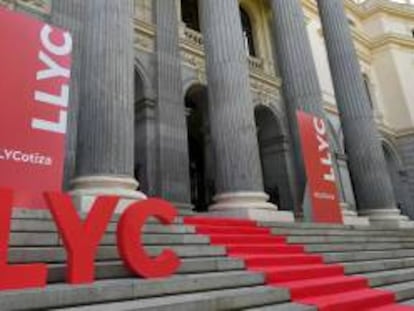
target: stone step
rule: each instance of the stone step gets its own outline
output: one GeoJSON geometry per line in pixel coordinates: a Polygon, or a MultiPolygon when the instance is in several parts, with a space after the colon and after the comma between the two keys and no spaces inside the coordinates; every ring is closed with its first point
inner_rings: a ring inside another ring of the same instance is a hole
{"type": "Polygon", "coordinates": [[[343,275],[343,267],[339,265],[309,264],[311,265],[298,265],[287,267],[270,267],[266,266],[262,267],[254,267],[250,268],[254,271],[264,272],[266,276],[266,282],[271,283],[288,282],[309,279],[325,277],[338,276],[343,275]]]}
{"type": "MultiPolygon", "coordinates": [[[[406,238],[384,238],[376,240],[368,238],[356,237],[342,239],[342,237],[314,237],[288,236],[288,242],[292,244],[305,244],[310,251],[329,251],[334,250],[343,251],[350,250],[379,249],[414,248],[414,239],[406,238]]],[[[202,235],[194,235],[193,228],[182,226],[174,226],[174,228],[158,225],[146,225],[144,233],[143,240],[145,244],[208,244],[210,240],[209,237],[202,235]]],[[[62,245],[59,233],[53,232],[34,232],[24,231],[22,232],[12,232],[10,235],[10,246],[45,246],[62,245]]],[[[228,241],[233,238],[238,243],[243,242],[243,236],[247,239],[261,241],[262,238],[264,243],[279,242],[283,242],[284,237],[276,236],[271,237],[249,236],[244,235],[214,236],[212,242],[228,241]]],[[[113,232],[109,231],[103,238],[101,245],[113,245],[116,241],[116,236],[113,232]]]]}
{"type": "MultiPolygon", "coordinates": [[[[176,276],[166,279],[160,279],[146,280],[133,278],[125,279],[101,280],[92,284],[77,286],[73,286],[66,284],[58,284],[50,285],[45,289],[37,289],[21,291],[8,291],[0,292],[0,296],[1,310],[18,310],[45,309],[61,307],[85,305],[97,303],[106,303],[124,300],[142,299],[153,297],[218,290],[230,289],[242,287],[259,286],[263,284],[263,275],[244,271],[230,272],[210,273],[176,276]]],[[[286,301],[289,297],[286,290],[272,292],[273,294],[281,296],[286,301]]]]}
{"type": "MultiPolygon", "coordinates": [[[[356,226],[348,225],[330,224],[296,223],[263,222],[262,222],[258,224],[264,227],[279,229],[291,229],[300,231],[304,229],[321,230],[322,234],[328,233],[332,234],[332,231],[326,232],[325,230],[352,232],[363,232],[365,236],[369,232],[377,232],[377,234],[384,233],[391,233],[403,235],[410,235],[414,236],[414,232],[410,229],[401,228],[397,229],[377,225],[365,226],[356,226]]],[[[47,210],[41,210],[19,209],[13,209],[13,216],[12,214],[13,221],[22,220],[37,220],[52,221],[51,213],[47,210]]],[[[183,218],[179,216],[174,221],[175,224],[183,224],[183,218]]],[[[113,222],[118,222],[120,214],[116,214],[111,220],[113,222]]],[[[238,224],[242,226],[251,225],[250,221],[245,221],[238,224]]],[[[157,220],[153,219],[148,222],[151,223],[157,223],[157,220]]],[[[81,217],[85,217],[86,213],[81,213],[81,217]]],[[[235,223],[231,225],[239,225],[235,223]]]]}
{"type": "Polygon", "coordinates": [[[250,226],[214,226],[204,225],[200,225],[196,227],[196,232],[200,234],[214,235],[216,234],[227,235],[225,234],[232,235],[243,234],[263,236],[263,235],[267,236],[270,232],[270,230],[266,228],[262,228],[250,226]]]}
{"type": "Polygon", "coordinates": [[[290,223],[284,222],[260,221],[262,222],[257,223],[261,226],[271,228],[281,228],[302,230],[305,229],[330,230],[348,230],[365,232],[368,231],[377,231],[400,232],[405,232],[412,235],[414,234],[411,228],[397,228],[375,224],[372,224],[369,226],[343,225],[339,224],[316,223],[298,222],[290,223]]]}
{"type": "Polygon", "coordinates": [[[403,249],[414,250],[413,244],[409,243],[408,244],[404,243],[361,243],[345,244],[314,244],[304,245],[305,249],[309,252],[318,253],[330,253],[334,252],[349,253],[361,252],[374,251],[379,251],[383,250],[396,251],[403,249]]]}
{"type": "Polygon", "coordinates": [[[370,286],[374,287],[378,287],[392,284],[405,282],[414,281],[414,268],[408,268],[406,269],[401,269],[386,271],[366,273],[362,274],[362,276],[366,277],[369,281],[370,286]]]}
{"type": "Polygon", "coordinates": [[[396,230],[364,230],[341,228],[343,229],[317,229],[307,228],[303,229],[294,227],[290,228],[278,227],[272,227],[271,232],[276,235],[302,236],[344,236],[375,237],[414,237],[414,233],[410,231],[396,230]]]}
{"type": "Polygon", "coordinates": [[[382,259],[370,261],[365,261],[345,263],[341,264],[345,267],[345,272],[348,274],[366,273],[370,272],[392,270],[397,269],[410,268],[414,268],[414,257],[412,258],[386,259],[382,259]]]}
{"type": "Polygon", "coordinates": [[[241,255],[247,255],[252,254],[256,255],[267,254],[294,254],[303,253],[304,247],[297,245],[275,244],[246,244],[240,245],[236,244],[226,245],[227,253],[234,256],[241,255]]]}
{"type": "Polygon", "coordinates": [[[196,217],[188,218],[188,217],[183,219],[184,223],[187,224],[199,226],[204,226],[227,227],[248,227],[252,228],[253,227],[257,227],[257,223],[254,221],[246,219],[226,218],[221,218],[209,217],[205,215],[200,214],[196,217]]]}
{"type": "MultiPolygon", "coordinates": [[[[276,235],[289,235],[293,237],[300,236],[316,237],[317,236],[343,236],[374,237],[402,237],[410,239],[414,239],[414,232],[405,230],[355,230],[345,227],[340,227],[343,229],[316,229],[308,228],[302,229],[295,227],[279,227],[275,228],[272,228],[272,233],[276,235]]],[[[12,220],[12,232],[56,232],[56,227],[53,221],[49,218],[17,218],[12,220]]],[[[144,232],[153,233],[194,233],[195,231],[194,227],[190,225],[182,226],[182,218],[177,218],[174,223],[174,224],[166,226],[158,224],[156,220],[149,221],[147,225],[144,228],[144,232]]],[[[115,232],[117,223],[116,216],[108,226],[107,232],[115,232]]]]}
{"type": "Polygon", "coordinates": [[[334,276],[322,276],[318,278],[303,279],[281,283],[277,282],[270,285],[277,287],[286,287],[290,289],[291,298],[295,301],[300,301],[298,300],[319,296],[325,296],[332,295],[352,290],[352,291],[357,290],[365,289],[368,287],[368,283],[365,278],[358,276],[351,276],[338,275],[334,276]]]}
{"type": "MultiPolygon", "coordinates": [[[[375,250],[388,249],[397,249],[401,248],[410,249],[414,249],[414,239],[411,243],[409,238],[385,238],[377,241],[366,238],[354,238],[348,241],[345,239],[334,237],[293,237],[289,236],[288,241],[292,244],[303,244],[307,245],[307,250],[314,252],[343,251],[375,250]]],[[[151,245],[164,244],[208,244],[210,239],[206,236],[193,234],[195,228],[175,225],[172,229],[166,226],[156,225],[146,225],[143,240],[145,244],[151,245]]],[[[51,232],[12,232],[10,236],[10,246],[51,246],[62,245],[59,234],[51,232]]],[[[102,239],[101,245],[114,245],[116,241],[116,235],[110,231],[102,239]]],[[[278,240],[282,241],[284,237],[267,237],[267,239],[278,240]]],[[[252,237],[250,239],[255,239],[260,240],[260,237],[252,237]]],[[[219,237],[223,240],[229,240],[225,237],[219,237]]]]}
{"type": "Polygon", "coordinates": [[[287,238],[288,243],[303,244],[321,244],[344,243],[410,243],[414,244],[414,237],[379,237],[381,236],[375,237],[349,236],[328,236],[330,235],[322,236],[293,236],[289,235],[287,238]]]}
{"type": "Polygon", "coordinates": [[[317,257],[322,254],[326,263],[342,263],[347,274],[358,274],[368,278],[370,285],[383,289],[396,291],[399,301],[414,299],[414,235],[411,231],[374,228],[357,228],[340,226],[299,224],[274,227],[272,231],[274,235],[289,233],[288,239],[289,245],[284,244],[284,238],[274,237],[265,237],[267,229],[255,229],[250,222],[233,222],[224,220],[220,226],[210,226],[208,222],[202,226],[206,233],[214,233],[212,241],[218,244],[231,242],[228,248],[209,245],[211,239],[205,235],[196,234],[194,226],[182,225],[182,218],[177,218],[173,225],[163,226],[152,219],[144,228],[143,240],[150,255],[156,255],[166,248],[173,248],[182,259],[182,264],[176,276],[170,279],[146,280],[134,278],[119,259],[116,243],[116,216],[110,224],[98,252],[96,266],[97,282],[91,285],[71,286],[63,283],[66,271],[66,255],[55,226],[47,213],[20,213],[13,221],[9,255],[11,263],[49,262],[49,286],[44,290],[35,290],[0,292],[0,310],[17,310],[65,308],[69,310],[91,311],[96,310],[169,310],[241,310],[314,311],[315,307],[290,303],[288,290],[264,285],[265,277],[262,272],[274,264],[267,259],[274,258],[280,266],[272,270],[270,279],[297,280],[305,274],[309,277],[315,274],[327,274],[338,275],[340,266],[331,265],[319,269],[317,257]],[[257,264],[256,272],[245,271],[243,260],[226,257],[227,252],[234,255],[243,254],[257,264]],[[303,254],[303,247],[294,244],[304,244],[306,250],[315,253],[309,257],[303,254]],[[283,265],[288,263],[292,266],[288,272],[283,265]],[[297,258],[297,262],[286,260],[290,256],[297,258]]]}
{"type": "Polygon", "coordinates": [[[212,234],[214,235],[209,235],[210,242],[217,245],[236,244],[265,244],[270,243],[278,244],[286,242],[286,238],[279,236],[270,236],[253,235],[247,234],[227,235],[229,234],[223,235],[216,235],[212,234]]]}
{"type": "MultiPolygon", "coordinates": [[[[27,209],[14,208],[12,212],[12,221],[21,219],[30,220],[36,220],[53,221],[52,215],[48,209],[39,210],[27,209]]],[[[120,218],[121,214],[115,212],[112,218],[111,217],[111,222],[118,222],[119,218],[120,218]]],[[[174,223],[179,224],[183,223],[183,216],[178,216],[174,219],[174,223]]],[[[89,214],[82,212],[79,214],[81,218],[84,218],[89,214]]],[[[148,222],[159,222],[155,218],[151,218],[148,222]]]]}
{"type": "Polygon", "coordinates": [[[273,288],[264,286],[258,286],[254,287],[250,287],[226,290],[211,291],[200,293],[164,297],[106,304],[102,304],[89,306],[63,309],[58,310],[89,311],[108,311],[112,310],[123,311],[141,310],[152,311],[190,311],[194,310],[201,311],[210,311],[239,310],[251,307],[287,302],[289,295],[286,290],[273,288]]]}
{"type": "Polygon", "coordinates": [[[334,294],[321,296],[314,296],[300,299],[297,301],[304,304],[317,305],[320,310],[376,310],[377,307],[382,307],[386,305],[390,305],[394,303],[394,297],[390,292],[375,290],[368,288],[363,289],[350,290],[334,294]]]}
{"type": "MultiPolygon", "coordinates": [[[[242,260],[235,259],[224,257],[214,257],[210,258],[187,258],[181,260],[181,265],[176,274],[186,274],[218,272],[244,270],[244,264],[242,260]]],[[[95,262],[95,278],[98,279],[122,278],[135,277],[135,275],[126,268],[122,261],[104,261],[104,262],[95,262]]],[[[48,283],[56,283],[65,281],[67,267],[65,262],[60,264],[52,264],[48,265],[48,283]]]]}
{"type": "Polygon", "coordinates": [[[379,259],[392,259],[408,257],[414,257],[414,250],[407,250],[401,249],[399,250],[370,251],[348,252],[327,253],[323,253],[324,257],[329,262],[348,262],[365,261],[379,259]]]}
{"type": "Polygon", "coordinates": [[[411,300],[402,301],[402,304],[408,306],[414,306],[414,299],[409,299],[411,300]]]}
{"type": "MultiPolygon", "coordinates": [[[[14,263],[30,263],[34,262],[57,263],[62,262],[66,260],[66,255],[65,250],[61,247],[15,247],[9,249],[9,262],[14,263]]],[[[224,247],[216,246],[213,247],[208,245],[190,245],[170,246],[150,246],[146,247],[148,253],[152,256],[160,254],[160,252],[166,248],[170,248],[176,252],[178,256],[182,258],[201,257],[205,257],[224,256],[226,253],[224,247]]],[[[113,246],[103,246],[98,248],[97,260],[117,260],[119,259],[117,247],[113,246]]]]}
{"type": "Polygon", "coordinates": [[[289,266],[309,264],[323,264],[323,257],[320,255],[298,254],[276,255],[269,254],[271,255],[244,255],[243,258],[247,266],[253,267],[277,266],[289,266]]]}
{"type": "Polygon", "coordinates": [[[378,288],[389,291],[395,293],[395,298],[396,296],[397,301],[404,301],[412,299],[414,299],[414,281],[408,281],[410,282],[405,282],[384,286],[378,288]]]}
{"type": "MultiPolygon", "coordinates": [[[[148,245],[178,245],[182,244],[195,245],[208,245],[210,240],[207,236],[191,234],[172,234],[174,233],[164,234],[150,233],[152,234],[144,234],[142,237],[143,244],[148,245]]],[[[60,237],[57,233],[42,233],[14,232],[10,234],[10,239],[9,246],[24,246],[28,247],[39,246],[62,246],[63,243],[60,237]]],[[[116,245],[116,235],[112,233],[108,233],[103,236],[100,245],[116,245]]]]}
{"type": "Polygon", "coordinates": [[[270,305],[254,308],[245,309],[242,311],[318,311],[317,307],[308,305],[304,305],[293,303],[286,303],[282,304],[270,305]]]}
{"type": "MultiPolygon", "coordinates": [[[[49,220],[25,219],[18,219],[12,221],[11,226],[11,232],[23,232],[38,233],[47,232],[56,233],[57,229],[55,223],[49,220]]],[[[183,233],[191,234],[195,233],[195,227],[188,225],[177,224],[165,225],[153,223],[149,223],[144,226],[142,231],[145,233],[154,233],[167,234],[172,233],[176,234],[183,233]]],[[[106,232],[116,232],[117,227],[117,223],[111,222],[107,227],[106,232]]]]}

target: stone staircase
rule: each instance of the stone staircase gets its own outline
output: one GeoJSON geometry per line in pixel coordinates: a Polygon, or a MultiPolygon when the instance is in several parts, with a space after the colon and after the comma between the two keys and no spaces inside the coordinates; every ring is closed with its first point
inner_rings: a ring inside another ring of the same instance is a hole
{"type": "MultiPolygon", "coordinates": [[[[317,271],[322,265],[333,264],[333,271],[341,271],[348,275],[364,276],[350,278],[349,284],[357,288],[366,281],[371,287],[395,293],[395,297],[401,304],[391,309],[374,309],[379,310],[414,310],[414,268],[414,231],[373,228],[357,228],[327,225],[261,223],[259,228],[252,224],[233,227],[231,223],[215,221],[213,228],[203,228],[187,219],[178,218],[173,225],[166,227],[150,221],[144,229],[144,243],[151,254],[157,254],[166,247],[172,247],[182,259],[182,266],[174,277],[167,279],[144,280],[135,278],[124,267],[118,256],[115,241],[116,218],[110,225],[99,250],[96,262],[96,282],[90,285],[72,286],[64,283],[65,269],[65,252],[54,224],[46,212],[20,212],[14,213],[9,254],[10,263],[48,262],[49,266],[49,286],[45,289],[0,292],[0,310],[165,310],[268,310],[283,311],[318,310],[315,306],[292,302],[295,294],[286,287],[269,285],[268,277],[262,269],[252,268],[252,264],[267,265],[282,271],[289,269],[301,282],[300,275],[294,268],[303,267],[304,271],[313,270],[314,276],[320,276],[317,271]],[[236,255],[247,251],[250,255],[245,262],[236,255]],[[270,229],[274,236],[269,236],[270,229]]],[[[342,292],[345,300],[349,300],[349,292],[337,285],[334,278],[341,276],[334,273],[330,286],[342,292]]],[[[333,307],[323,310],[351,310],[333,307]]]]}
{"type": "Polygon", "coordinates": [[[288,243],[304,245],[306,250],[311,253],[323,255],[324,263],[336,264],[340,263],[344,268],[345,274],[351,276],[357,275],[366,278],[370,287],[382,290],[393,292],[397,301],[403,305],[410,306],[414,311],[414,229],[384,229],[376,227],[360,227],[329,225],[296,224],[292,225],[264,223],[260,224],[270,228],[273,234],[287,236],[288,243]]]}

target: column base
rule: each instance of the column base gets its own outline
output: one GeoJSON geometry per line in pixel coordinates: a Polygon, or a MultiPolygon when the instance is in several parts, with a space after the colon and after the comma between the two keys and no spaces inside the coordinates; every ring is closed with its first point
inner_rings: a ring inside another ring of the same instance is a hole
{"type": "Polygon", "coordinates": [[[175,202],[169,202],[177,209],[179,217],[180,216],[191,216],[195,214],[194,210],[193,212],[194,205],[190,204],[191,203],[175,202]]]}
{"type": "Polygon", "coordinates": [[[233,218],[251,219],[257,221],[288,222],[294,222],[294,217],[292,212],[286,211],[279,211],[276,205],[268,202],[269,197],[265,193],[259,192],[239,192],[235,193],[227,193],[218,195],[214,197],[215,204],[209,207],[209,216],[217,216],[233,218]]]}
{"type": "Polygon", "coordinates": [[[341,207],[343,222],[344,225],[361,226],[369,226],[370,222],[368,217],[358,216],[358,215],[354,210],[350,209],[348,204],[346,203],[340,203],[341,207]]]}
{"type": "Polygon", "coordinates": [[[74,204],[80,212],[88,213],[92,207],[93,203],[98,196],[109,195],[113,195],[121,197],[121,199],[116,209],[115,213],[121,213],[132,203],[147,199],[146,195],[139,191],[135,190],[139,184],[134,178],[106,176],[87,176],[77,178],[72,181],[73,189],[69,194],[72,196],[74,204]]]}
{"type": "Polygon", "coordinates": [[[370,221],[371,225],[383,227],[388,228],[414,228],[414,222],[410,221],[408,217],[401,214],[400,210],[396,208],[392,208],[388,209],[374,209],[370,210],[360,211],[359,214],[364,216],[368,216],[370,221]]]}

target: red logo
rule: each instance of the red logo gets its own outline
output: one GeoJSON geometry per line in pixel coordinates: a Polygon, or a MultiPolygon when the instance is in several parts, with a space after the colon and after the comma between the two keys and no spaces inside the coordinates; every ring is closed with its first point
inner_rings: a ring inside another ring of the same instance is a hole
{"type": "Polygon", "coordinates": [[[35,208],[46,207],[41,194],[44,188],[59,192],[61,188],[63,169],[69,90],[72,44],[72,39],[69,33],[51,26],[26,15],[0,8],[0,66],[2,74],[0,81],[0,103],[1,107],[0,122],[0,186],[12,187],[17,190],[16,195],[16,205],[35,208]]]}
{"type": "Polygon", "coordinates": [[[303,151],[309,190],[312,205],[311,216],[313,222],[332,223],[342,223],[342,216],[339,203],[335,174],[333,166],[333,157],[331,153],[328,139],[327,128],[324,120],[298,110],[297,115],[303,151]]]}
{"type": "MultiPolygon", "coordinates": [[[[99,197],[95,202],[89,214],[85,220],[80,219],[71,199],[68,195],[60,193],[46,193],[45,197],[59,232],[63,240],[67,255],[67,282],[73,284],[93,283],[95,276],[94,263],[99,244],[103,236],[119,200],[119,197],[99,197]]],[[[172,275],[180,267],[180,260],[172,250],[166,249],[159,256],[152,258],[147,254],[141,241],[142,229],[145,223],[150,217],[154,217],[164,224],[170,224],[178,214],[170,203],[159,199],[150,199],[144,201],[131,204],[122,215],[117,226],[117,245],[119,254],[124,263],[134,274],[146,278],[166,277],[172,275]]],[[[19,289],[46,286],[47,278],[47,265],[43,263],[9,265],[7,258],[13,198],[13,191],[0,190],[0,290],[19,289]]]]}

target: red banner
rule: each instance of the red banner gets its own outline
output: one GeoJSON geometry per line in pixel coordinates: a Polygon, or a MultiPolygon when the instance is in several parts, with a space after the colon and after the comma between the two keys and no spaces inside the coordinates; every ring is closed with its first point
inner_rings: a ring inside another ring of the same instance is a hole
{"type": "Polygon", "coordinates": [[[16,190],[15,205],[19,207],[32,208],[42,208],[46,205],[41,195],[44,190],[57,191],[61,189],[63,170],[68,103],[72,42],[70,34],[26,15],[0,8],[0,68],[1,72],[0,85],[0,187],[8,187],[16,190]]]}
{"type": "Polygon", "coordinates": [[[312,206],[310,215],[313,222],[322,223],[342,223],[342,217],[337,190],[335,173],[333,165],[333,157],[330,150],[326,123],[321,119],[298,110],[297,115],[303,151],[307,177],[308,192],[310,196],[310,201],[312,206]]]}

